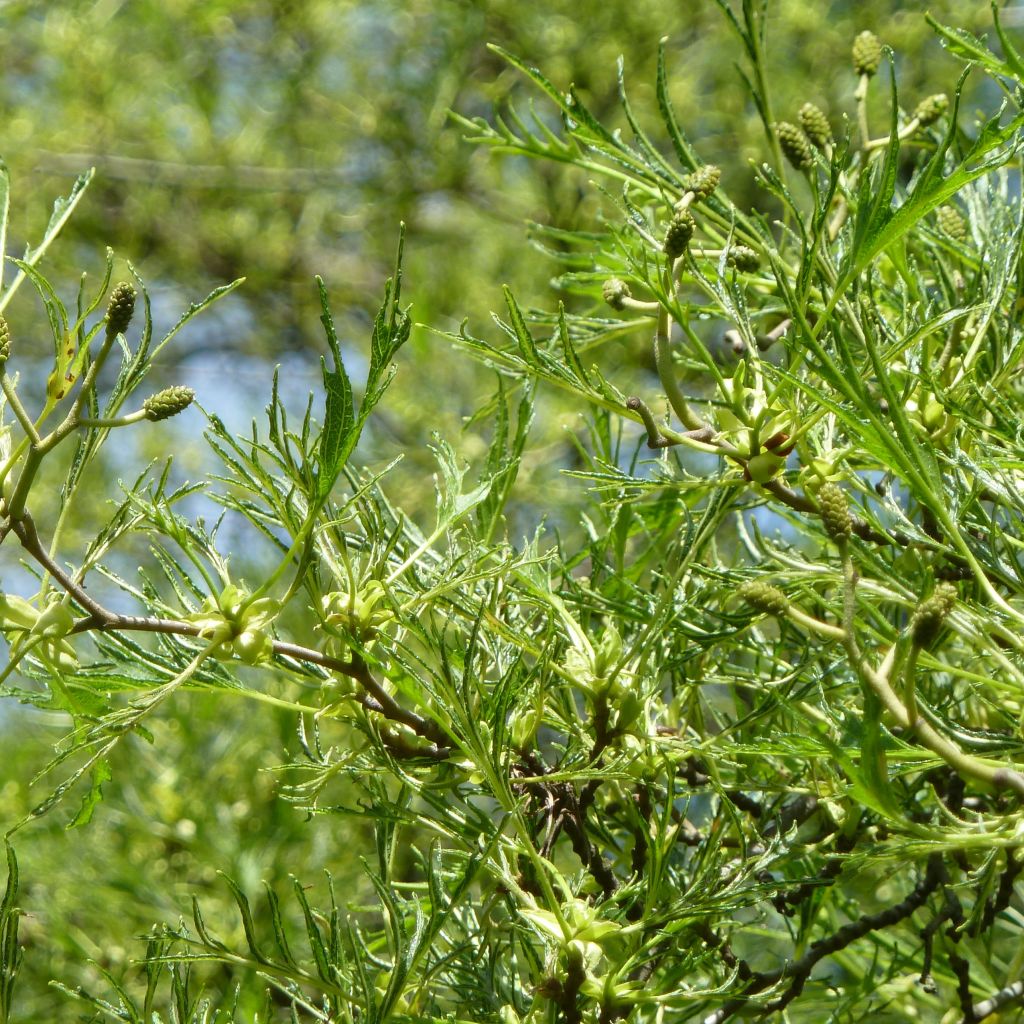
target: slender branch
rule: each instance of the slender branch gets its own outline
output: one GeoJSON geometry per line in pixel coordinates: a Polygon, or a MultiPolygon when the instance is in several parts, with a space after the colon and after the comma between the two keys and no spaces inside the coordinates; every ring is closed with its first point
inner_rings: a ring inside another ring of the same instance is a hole
{"type": "MultiPolygon", "coordinates": [[[[819,506],[814,500],[789,488],[778,479],[773,479],[762,485],[764,489],[793,510],[811,514],[820,514],[819,506]]],[[[858,517],[852,517],[852,530],[859,538],[875,543],[895,543],[906,547],[906,539],[894,534],[880,532],[858,517]]]]}
{"type": "Polygon", "coordinates": [[[19,517],[11,517],[10,530],[17,536],[23,547],[72,597],[92,617],[101,622],[116,616],[97,602],[52,559],[40,540],[32,517],[26,512],[19,517]]]}
{"type": "MultiPolygon", "coordinates": [[[[31,517],[26,512],[21,518],[13,521],[10,526],[24,548],[57,582],[88,615],[75,623],[71,633],[81,633],[93,630],[104,631],[137,631],[196,637],[201,636],[201,627],[189,621],[143,616],[127,616],[110,611],[94,599],[51,558],[40,540],[31,517]]],[[[402,706],[394,700],[373,676],[363,661],[357,657],[347,661],[329,656],[317,650],[281,641],[273,641],[272,650],[276,654],[319,666],[352,678],[362,686],[372,703],[362,700],[363,706],[410,728],[416,733],[433,744],[434,756],[446,756],[449,748],[448,737],[441,728],[429,720],[402,706]]]]}
{"type": "MultiPolygon", "coordinates": [[[[980,1021],[1008,1005],[1024,998],[1024,981],[1017,981],[1005,987],[986,1000],[975,1004],[973,1008],[973,1021],[980,1021]]],[[[964,1024],[972,1024],[974,1023],[965,1019],[964,1024]]]]}
{"type": "Polygon", "coordinates": [[[965,1024],[972,1024],[981,1019],[977,1015],[970,989],[970,965],[968,961],[951,950],[948,955],[949,965],[957,980],[957,993],[965,1024]]]}
{"type": "Polygon", "coordinates": [[[712,453],[719,453],[722,446],[713,444],[715,432],[711,426],[706,424],[699,428],[680,433],[664,425],[658,424],[651,410],[639,396],[631,396],[626,403],[626,408],[638,413],[648,433],[648,448],[657,449],[682,444],[712,453]]]}
{"type": "Polygon", "coordinates": [[[655,360],[657,370],[662,386],[670,405],[680,420],[688,430],[703,430],[708,426],[691,407],[683,394],[676,376],[676,372],[672,359],[670,343],[668,310],[663,307],[659,312],[657,329],[654,341],[655,360]]]}
{"type": "Polygon", "coordinates": [[[136,412],[117,417],[105,418],[101,417],[95,418],[81,417],[77,418],[77,427],[110,429],[118,427],[126,426],[141,422],[147,419],[147,414],[145,410],[137,410],[136,412]]]}
{"type": "Polygon", "coordinates": [[[858,125],[860,130],[862,145],[866,148],[871,141],[867,113],[867,96],[871,75],[861,73],[855,95],[857,106],[858,125]]]}
{"type": "MultiPolygon", "coordinates": [[[[905,141],[915,134],[921,126],[921,118],[915,117],[904,126],[897,134],[898,141],[905,141]]],[[[887,147],[891,141],[891,135],[868,140],[863,147],[866,152],[887,147]]]]}
{"type": "Polygon", "coordinates": [[[34,423],[22,404],[12,381],[8,374],[4,373],[2,377],[2,388],[7,400],[19,423],[32,444],[36,445],[40,444],[40,437],[34,423]]]}
{"type": "Polygon", "coordinates": [[[639,396],[631,396],[626,403],[626,408],[637,412],[640,416],[648,435],[647,446],[652,449],[658,449],[670,446],[673,442],[663,434],[650,409],[639,396]]]}
{"type": "Polygon", "coordinates": [[[758,1009],[761,1014],[778,1013],[800,994],[814,967],[823,959],[843,949],[873,931],[890,927],[914,913],[942,883],[942,864],[940,856],[934,855],[929,860],[925,875],[917,886],[903,901],[873,915],[866,915],[840,928],[828,937],[814,942],[800,960],[769,972],[761,972],[753,975],[741,996],[733,999],[704,1019],[704,1024],[723,1024],[730,1017],[745,1006],[749,998],[787,978],[792,979],[786,991],[772,1003],[758,1009]]]}
{"type": "Polygon", "coordinates": [[[989,762],[965,753],[961,748],[941,734],[923,717],[912,718],[908,708],[891,686],[886,675],[870,667],[857,644],[854,626],[856,575],[850,556],[848,542],[844,538],[839,543],[844,569],[844,642],[850,662],[879,698],[885,708],[902,728],[915,735],[925,747],[940,757],[960,773],[997,787],[1011,789],[1020,796],[1024,796],[1024,775],[1014,767],[989,762]]]}

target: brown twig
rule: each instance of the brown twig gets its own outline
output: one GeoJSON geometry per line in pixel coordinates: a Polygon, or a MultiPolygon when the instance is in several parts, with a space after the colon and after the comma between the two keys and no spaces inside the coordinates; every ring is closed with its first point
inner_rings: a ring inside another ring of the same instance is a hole
{"type": "MultiPolygon", "coordinates": [[[[71,633],[81,633],[91,631],[136,631],[195,637],[201,636],[201,627],[188,621],[155,617],[122,615],[111,611],[98,602],[51,558],[40,540],[32,518],[26,513],[10,522],[10,529],[18,538],[24,548],[88,615],[75,622],[71,633]]],[[[450,751],[449,738],[437,724],[400,705],[373,676],[364,662],[357,656],[348,661],[329,656],[319,651],[283,641],[272,641],[273,654],[320,666],[353,679],[366,691],[359,699],[363,707],[408,727],[431,744],[422,754],[440,758],[447,757],[450,751]]]]}
{"type": "Polygon", "coordinates": [[[903,901],[878,913],[864,916],[840,928],[830,936],[813,943],[804,956],[794,964],[788,964],[773,971],[754,974],[740,996],[729,1000],[724,1006],[705,1018],[704,1024],[722,1024],[747,1004],[749,998],[787,978],[791,979],[787,990],[775,1000],[758,1009],[761,1014],[778,1013],[800,994],[814,967],[823,959],[836,953],[873,931],[889,927],[908,917],[924,904],[927,897],[942,884],[942,859],[936,855],[929,858],[928,865],[924,876],[915,888],[903,901]]]}

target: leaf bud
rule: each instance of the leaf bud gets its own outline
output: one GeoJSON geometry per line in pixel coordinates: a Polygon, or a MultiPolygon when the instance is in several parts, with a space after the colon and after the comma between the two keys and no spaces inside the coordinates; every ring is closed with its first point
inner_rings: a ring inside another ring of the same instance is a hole
{"type": "Polygon", "coordinates": [[[244,630],[232,640],[231,647],[235,655],[244,663],[250,665],[262,664],[269,660],[273,650],[273,642],[270,636],[260,630],[244,630]]]}
{"type": "Polygon", "coordinates": [[[788,122],[779,122],[774,126],[781,150],[791,164],[797,169],[803,171],[807,170],[813,166],[814,158],[810,141],[801,128],[788,122]]]}
{"type": "Polygon", "coordinates": [[[922,423],[929,432],[937,431],[947,423],[947,414],[944,406],[936,397],[930,397],[924,404],[920,414],[922,423]]]}
{"type": "Polygon", "coordinates": [[[525,707],[516,707],[509,716],[508,727],[508,734],[512,747],[517,751],[525,753],[531,750],[535,743],[538,729],[542,722],[542,714],[538,708],[531,706],[525,707]]]}
{"type": "Polygon", "coordinates": [[[36,625],[40,613],[25,599],[15,595],[0,592],[0,631],[15,630],[30,630],[36,625]]]}
{"type": "Polygon", "coordinates": [[[684,192],[693,192],[697,201],[705,201],[712,195],[718,186],[721,175],[721,169],[716,165],[709,164],[701,167],[685,177],[682,185],[684,192]]]}
{"type": "Polygon", "coordinates": [[[130,283],[122,282],[116,286],[109,299],[106,316],[108,334],[123,334],[127,329],[133,317],[136,299],[136,292],[130,283]]]}
{"type": "Polygon", "coordinates": [[[848,539],[852,532],[852,521],[845,492],[834,482],[828,481],[821,485],[817,495],[819,503],[822,522],[829,537],[837,541],[848,539]]]}
{"type": "Polygon", "coordinates": [[[921,127],[929,126],[939,119],[946,111],[949,105],[948,97],[943,93],[938,93],[929,96],[922,100],[915,109],[913,116],[919,123],[921,127]]]}
{"type": "Polygon", "coordinates": [[[819,149],[823,149],[832,142],[832,134],[830,125],[824,112],[812,102],[806,102],[801,107],[798,113],[798,120],[808,139],[819,149]]]}
{"type": "Polygon", "coordinates": [[[958,210],[953,205],[943,205],[937,209],[936,216],[939,229],[948,236],[958,242],[966,242],[968,235],[966,222],[958,210]]]}
{"type": "Polygon", "coordinates": [[[63,673],[76,671],[80,665],[74,647],[67,639],[49,637],[44,639],[33,648],[32,653],[51,673],[63,673]]]}
{"type": "Polygon", "coordinates": [[[143,406],[147,419],[154,422],[172,417],[183,411],[191,405],[195,397],[195,391],[189,387],[181,385],[174,385],[151,396],[144,401],[143,406]]]}
{"type": "Polygon", "coordinates": [[[626,282],[613,276],[605,281],[602,288],[603,299],[612,309],[619,310],[624,308],[624,300],[631,297],[631,290],[626,282]]]}
{"type": "Polygon", "coordinates": [[[852,49],[852,57],[855,72],[859,75],[873,76],[877,72],[881,62],[882,52],[882,46],[880,41],[874,33],[864,30],[855,38],[852,49]]]}
{"type": "Polygon", "coordinates": [[[913,614],[910,625],[912,640],[915,645],[922,648],[928,648],[935,642],[944,621],[948,616],[956,603],[957,593],[955,586],[947,581],[938,584],[932,594],[919,605],[913,614]]]}
{"type": "Polygon", "coordinates": [[[334,591],[327,594],[320,601],[326,625],[344,630],[362,643],[368,643],[377,636],[381,627],[394,619],[394,611],[386,605],[378,607],[381,601],[386,601],[387,592],[380,580],[371,580],[354,593],[347,591],[334,591]]]}
{"type": "Polygon", "coordinates": [[[675,260],[685,253],[695,230],[695,220],[686,209],[675,213],[667,228],[663,248],[666,254],[671,260],[675,260]]]}
{"type": "Polygon", "coordinates": [[[60,638],[66,636],[72,629],[74,625],[73,613],[67,604],[57,600],[48,605],[38,616],[30,631],[32,635],[50,638],[60,638]]]}
{"type": "Polygon", "coordinates": [[[752,482],[759,484],[766,484],[785,468],[786,459],[781,455],[771,451],[765,451],[752,456],[747,462],[745,468],[746,474],[752,482]]]}
{"type": "Polygon", "coordinates": [[[743,245],[730,246],[726,254],[726,264],[743,273],[753,273],[758,269],[760,261],[757,253],[753,248],[743,245]]]}
{"type": "Polygon", "coordinates": [[[737,590],[737,596],[758,611],[775,616],[781,616],[785,614],[789,606],[789,601],[785,595],[780,589],[761,580],[752,580],[741,585],[737,590]]]}

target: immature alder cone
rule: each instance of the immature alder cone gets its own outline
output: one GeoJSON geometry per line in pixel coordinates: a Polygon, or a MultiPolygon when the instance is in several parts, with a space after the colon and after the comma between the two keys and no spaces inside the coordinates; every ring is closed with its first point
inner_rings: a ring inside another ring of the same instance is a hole
{"type": "Polygon", "coordinates": [[[799,170],[807,170],[813,165],[814,159],[812,148],[809,140],[802,129],[788,122],[779,122],[776,126],[776,134],[783,153],[792,165],[799,170]]]}
{"type": "Polygon", "coordinates": [[[154,421],[160,421],[174,416],[185,410],[193,401],[196,393],[188,386],[176,385],[159,392],[151,396],[144,401],[143,406],[147,419],[154,421]]]}
{"type": "Polygon", "coordinates": [[[685,177],[683,181],[683,189],[687,192],[693,192],[698,201],[704,201],[714,192],[720,182],[721,170],[717,165],[705,165],[685,177]]]}
{"type": "Polygon", "coordinates": [[[695,221],[691,214],[686,210],[678,212],[674,215],[667,228],[663,247],[667,256],[673,260],[683,255],[687,248],[695,230],[695,221]]]}
{"type": "Polygon", "coordinates": [[[877,72],[881,62],[882,50],[880,39],[869,31],[863,31],[855,39],[852,50],[853,65],[857,74],[872,76],[877,72]]]}
{"type": "Polygon", "coordinates": [[[11,347],[9,327],[5,318],[0,314],[0,368],[4,365],[10,357],[11,347]]]}
{"type": "Polygon", "coordinates": [[[626,282],[614,277],[605,281],[602,288],[603,297],[606,303],[613,309],[620,310],[624,308],[624,299],[631,297],[631,292],[626,282]]]}
{"type": "Polygon", "coordinates": [[[115,334],[124,333],[132,320],[136,299],[136,291],[130,284],[122,282],[116,286],[109,300],[106,317],[108,333],[115,334]]]}
{"type": "Polygon", "coordinates": [[[938,93],[927,97],[919,103],[914,112],[914,117],[922,127],[930,125],[940,118],[948,108],[949,102],[945,93],[938,93]]]}
{"type": "Polygon", "coordinates": [[[819,150],[832,142],[832,133],[827,117],[821,109],[811,102],[806,102],[800,109],[798,113],[798,120],[808,138],[819,150]]]}
{"type": "Polygon", "coordinates": [[[952,610],[956,602],[957,594],[955,586],[947,581],[937,585],[931,596],[921,603],[915,611],[911,620],[911,630],[913,643],[919,647],[926,648],[932,645],[937,637],[943,623],[952,610]]]}
{"type": "Polygon", "coordinates": [[[776,616],[784,615],[789,605],[788,599],[780,589],[760,580],[755,580],[742,584],[737,591],[737,596],[759,611],[776,616]]]}
{"type": "Polygon", "coordinates": [[[826,531],[833,540],[848,539],[852,532],[852,522],[845,493],[835,482],[825,482],[818,491],[818,498],[822,520],[826,531]]]}

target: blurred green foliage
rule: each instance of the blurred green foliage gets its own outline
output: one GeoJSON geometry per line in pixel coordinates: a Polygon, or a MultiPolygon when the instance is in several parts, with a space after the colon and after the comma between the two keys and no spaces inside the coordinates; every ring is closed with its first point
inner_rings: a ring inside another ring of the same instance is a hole
{"type": "MultiPolygon", "coordinates": [[[[621,54],[637,114],[653,123],[656,43],[667,35],[672,99],[706,160],[724,166],[726,185],[742,206],[759,201],[750,164],[768,152],[753,100],[728,55],[742,58],[715,1],[615,0],[585,8],[570,0],[543,3],[412,0],[269,2],[110,2],[8,3],[0,29],[7,64],[0,78],[3,149],[17,193],[31,196],[16,225],[32,238],[49,215],[49,203],[84,167],[97,166],[98,179],[53,268],[53,278],[71,280],[85,267],[99,268],[105,244],[140,267],[169,319],[189,300],[239,276],[248,280],[228,311],[197,324],[170,358],[183,358],[201,401],[224,403],[226,383],[246,413],[260,406],[269,364],[320,344],[314,273],[327,281],[343,340],[360,345],[391,260],[398,221],[410,224],[407,283],[417,322],[453,330],[464,318],[477,333],[488,328],[490,310],[501,307],[500,285],[553,304],[551,261],[528,247],[522,226],[529,220],[571,229],[592,222],[601,199],[580,176],[557,166],[500,158],[466,145],[447,111],[480,116],[528,95],[519,77],[485,47],[492,41],[541,68],[561,88],[574,82],[595,115],[620,126],[615,65],[621,54]],[[208,358],[213,349],[230,358],[231,380],[208,358]]],[[[810,94],[831,116],[853,115],[849,41],[867,27],[895,49],[903,94],[915,98],[947,87],[950,67],[917,4],[779,1],[771,5],[769,57],[778,116],[789,118],[810,94]]],[[[383,459],[402,446],[407,465],[394,476],[399,501],[414,497],[432,462],[424,444],[431,429],[453,437],[493,384],[490,374],[450,355],[444,342],[417,329],[394,393],[365,443],[383,459]]],[[[556,473],[576,463],[564,429],[579,429],[579,417],[547,398],[540,433],[550,447],[536,489],[558,506],[574,499],[556,473]]],[[[991,22],[987,4],[939,0],[929,8],[938,19],[984,34],[991,22]]],[[[645,359],[639,343],[611,358],[645,359]]],[[[311,360],[299,391],[317,383],[311,360]]]]}
{"type": "MultiPolygon", "coordinates": [[[[755,201],[751,162],[767,154],[763,130],[748,92],[728,58],[735,47],[716,3],[654,0],[459,2],[455,0],[263,0],[96,0],[92,2],[6,2],[0,18],[0,148],[20,199],[8,248],[14,254],[45,225],[52,198],[88,165],[98,167],[97,182],[47,267],[52,280],[73,281],[84,266],[99,274],[105,245],[137,264],[153,287],[158,315],[239,276],[248,278],[225,316],[197,324],[178,349],[184,363],[167,371],[217,400],[234,387],[240,416],[259,415],[273,363],[283,360],[315,383],[315,359],[288,357],[322,347],[313,274],[324,276],[344,340],[363,351],[370,317],[392,262],[398,221],[408,222],[407,287],[416,320],[451,330],[466,316],[477,333],[488,331],[488,311],[501,305],[501,284],[553,307],[547,281],[556,268],[525,239],[524,220],[574,227],[593,221],[595,193],[558,167],[505,160],[467,146],[446,111],[485,116],[521,92],[522,80],[484,47],[491,40],[541,68],[561,88],[574,81],[597,116],[615,123],[616,58],[622,54],[635,111],[653,119],[656,41],[668,35],[673,101],[705,161],[720,163],[734,199],[755,201]],[[229,364],[202,362],[212,350],[228,354],[229,364]]],[[[64,833],[53,817],[19,837],[27,956],[18,994],[20,1020],[70,1019],[67,998],[47,987],[50,978],[102,988],[96,965],[137,982],[142,932],[188,912],[190,895],[200,893],[208,922],[234,946],[240,926],[229,893],[210,864],[249,887],[330,869],[341,886],[358,885],[358,836],[338,833],[338,820],[309,823],[279,798],[273,769],[295,745],[292,717],[191,697],[165,708],[154,747],[134,738],[122,746],[108,798],[91,828],[64,833]]],[[[916,3],[779,1],[772,4],[768,62],[780,117],[811,97],[836,119],[853,113],[849,47],[856,32],[869,27],[895,49],[906,102],[947,87],[952,71],[916,3]]],[[[432,429],[453,439],[492,380],[424,330],[415,330],[392,393],[367,441],[380,458],[406,449],[409,471],[398,479],[398,504],[409,506],[428,463],[424,445],[432,429]]],[[[2,713],[6,766],[0,785],[0,819],[10,823],[28,812],[27,782],[49,756],[52,724],[34,713],[7,706],[2,713]]],[[[548,394],[542,402],[534,483],[554,512],[583,486],[551,477],[573,457],[563,432],[581,422],[548,394]]],[[[929,8],[938,19],[983,34],[991,23],[988,4],[937,0],[929,8]]],[[[486,439],[467,435],[461,449],[469,458],[485,449],[486,439]]],[[[645,358],[639,345],[597,359],[645,358]]],[[[262,985],[238,1003],[249,1020],[262,985]]],[[[35,312],[25,295],[18,330],[35,312]]],[[[206,979],[218,998],[224,977],[206,979]]]]}
{"type": "MultiPolygon", "coordinates": [[[[535,64],[563,88],[573,81],[596,115],[617,120],[615,62],[622,55],[636,109],[653,113],[654,62],[658,38],[668,36],[672,97],[707,159],[723,165],[732,194],[754,199],[749,160],[764,158],[764,138],[751,98],[726,54],[737,51],[715,2],[619,1],[581,8],[574,2],[335,2],[104,1],[96,3],[6,3],[0,33],[6,58],[0,84],[4,155],[20,193],[31,183],[26,231],[33,233],[48,214],[49,198],[87,165],[98,167],[98,183],[72,229],[76,244],[62,250],[72,276],[84,257],[98,263],[107,244],[145,269],[147,280],[196,292],[244,275],[250,284],[237,300],[248,305],[254,330],[216,342],[275,360],[285,350],[317,343],[313,274],[322,275],[352,328],[364,323],[391,262],[397,221],[407,220],[417,243],[409,248],[408,276],[419,320],[433,324],[485,321],[503,283],[537,296],[550,267],[524,250],[521,223],[526,218],[575,225],[587,200],[573,179],[554,168],[500,161],[466,146],[446,113],[487,114],[523,85],[484,45],[491,41],[535,64]]],[[[916,4],[833,2],[813,5],[784,0],[772,5],[769,60],[779,116],[789,116],[810,94],[831,115],[851,114],[850,40],[862,27],[874,29],[896,52],[904,94],[921,96],[945,86],[949,69],[916,4]]],[[[989,28],[988,5],[942,0],[929,6],[935,17],[979,33],[989,28]]],[[[437,343],[421,336],[420,353],[437,343]]]]}

